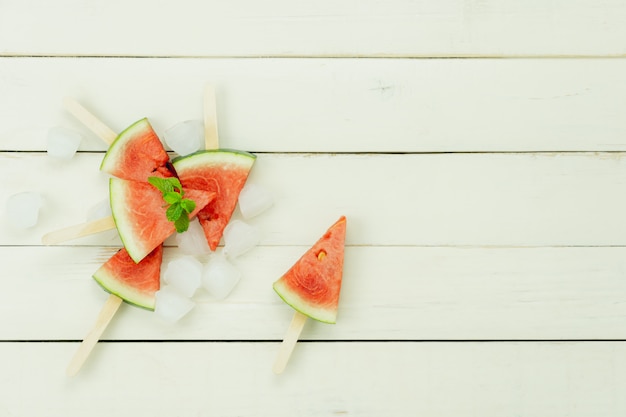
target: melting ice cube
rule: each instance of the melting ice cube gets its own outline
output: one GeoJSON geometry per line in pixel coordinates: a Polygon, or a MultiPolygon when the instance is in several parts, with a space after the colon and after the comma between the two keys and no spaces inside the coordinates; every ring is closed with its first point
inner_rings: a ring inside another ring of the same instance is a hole
{"type": "Polygon", "coordinates": [[[241,255],[251,249],[259,243],[260,239],[260,235],[258,229],[240,220],[233,220],[225,229],[223,234],[225,244],[224,249],[224,253],[231,258],[235,258],[241,255]]]}
{"type": "Polygon", "coordinates": [[[241,272],[224,257],[220,255],[216,255],[205,265],[203,275],[202,283],[204,288],[216,299],[224,299],[234,288],[241,278],[241,272]]]}
{"type": "Polygon", "coordinates": [[[197,151],[202,148],[204,141],[204,126],[202,122],[197,120],[190,120],[178,123],[164,132],[164,141],[173,151],[182,156],[190,154],[197,151]]]}
{"type": "Polygon", "coordinates": [[[190,255],[202,255],[210,253],[210,249],[201,225],[197,220],[192,220],[187,231],[182,233],[177,233],[175,237],[177,245],[183,253],[190,255]]]}
{"type": "Polygon", "coordinates": [[[103,218],[111,215],[111,209],[109,199],[107,198],[90,207],[87,213],[86,218],[87,221],[91,221],[103,218]]]}
{"type": "Polygon", "coordinates": [[[257,216],[269,208],[273,205],[273,199],[271,194],[264,188],[258,185],[252,184],[246,184],[241,191],[238,198],[239,208],[244,218],[248,219],[257,216]]]}
{"type": "Polygon", "coordinates": [[[18,229],[24,229],[32,227],[36,225],[39,217],[39,211],[42,205],[42,198],[40,194],[36,192],[24,192],[12,195],[7,199],[6,206],[6,213],[8,221],[12,226],[18,229]]]}
{"type": "Polygon", "coordinates": [[[70,129],[56,126],[49,129],[47,137],[47,149],[48,155],[56,158],[68,160],[72,158],[78,149],[82,139],[82,135],[70,129]]]}
{"type": "Polygon", "coordinates": [[[163,274],[164,281],[183,295],[190,298],[200,286],[203,272],[203,266],[198,260],[191,256],[184,256],[173,260],[168,263],[163,274]]]}
{"type": "Polygon", "coordinates": [[[156,300],[155,313],[168,322],[175,322],[179,320],[192,310],[195,305],[195,303],[168,286],[165,286],[156,292],[156,300]]]}

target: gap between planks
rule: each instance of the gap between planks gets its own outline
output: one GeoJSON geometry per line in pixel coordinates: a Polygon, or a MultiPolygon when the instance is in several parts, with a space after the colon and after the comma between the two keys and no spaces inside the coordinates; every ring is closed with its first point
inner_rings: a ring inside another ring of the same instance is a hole
{"type": "MultiPolygon", "coordinates": [[[[626,156],[626,151],[622,150],[608,150],[604,151],[598,150],[566,150],[562,151],[554,150],[524,151],[415,151],[358,151],[354,152],[350,151],[283,151],[279,152],[275,151],[265,151],[249,150],[248,152],[258,155],[279,156],[381,156],[396,155],[400,156],[405,155],[409,156],[418,155],[426,156],[431,155],[435,156],[440,155],[526,155],[550,156],[569,155],[594,156],[601,157],[604,155],[615,157],[626,156]]],[[[0,149],[0,153],[13,154],[47,154],[47,150],[24,150],[0,149]]],[[[89,154],[104,155],[107,151],[87,150],[77,150],[76,154],[89,154]]],[[[177,156],[173,151],[167,151],[171,158],[177,156]]]]}
{"type": "MultiPolygon", "coordinates": [[[[318,340],[308,339],[298,339],[298,343],[321,344],[335,344],[340,343],[351,344],[355,344],[359,343],[364,344],[382,343],[405,344],[437,343],[450,344],[480,344],[491,343],[498,344],[521,343],[537,343],[535,344],[547,343],[626,343],[626,339],[410,339],[322,339],[318,340]]],[[[229,340],[205,339],[140,340],[105,340],[98,340],[98,343],[121,344],[147,344],[151,343],[158,344],[166,343],[177,344],[199,344],[203,343],[210,344],[278,344],[283,343],[283,339],[270,339],[266,340],[260,339],[235,339],[229,340]]],[[[82,343],[82,340],[0,340],[0,344],[41,343],[41,344],[60,343],[82,343]]]]}
{"type": "Polygon", "coordinates": [[[236,59],[355,59],[395,59],[399,60],[458,59],[499,59],[522,60],[530,59],[541,60],[556,59],[560,60],[595,59],[625,59],[626,54],[497,54],[376,54],[286,54],[280,55],[274,54],[208,55],[194,55],[190,54],[168,55],[104,54],[100,55],[84,54],[30,54],[8,53],[0,54],[0,58],[31,58],[100,59],[213,59],[217,60],[236,59]]]}

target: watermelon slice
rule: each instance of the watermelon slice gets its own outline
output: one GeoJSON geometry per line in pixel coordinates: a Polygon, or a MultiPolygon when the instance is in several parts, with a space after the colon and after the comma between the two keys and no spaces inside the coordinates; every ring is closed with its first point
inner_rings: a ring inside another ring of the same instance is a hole
{"type": "Polygon", "coordinates": [[[224,229],[227,225],[237,204],[239,194],[245,183],[256,158],[253,154],[241,151],[221,149],[215,150],[202,151],[186,156],[173,159],[173,165],[182,185],[188,189],[193,189],[217,192],[217,197],[198,213],[198,219],[203,228],[204,233],[211,250],[215,250],[220,242],[224,229]]]}
{"type": "MultiPolygon", "coordinates": [[[[131,181],[111,177],[109,185],[112,214],[121,239],[129,255],[135,262],[139,262],[176,230],[174,224],[167,219],[166,214],[167,207],[159,190],[147,182],[131,181]]],[[[214,192],[200,190],[184,189],[184,197],[193,200],[196,204],[195,210],[190,214],[190,218],[194,216],[216,196],[214,192]]]]}
{"type": "Polygon", "coordinates": [[[154,250],[139,263],[135,263],[124,248],[120,250],[105,263],[93,274],[93,278],[108,292],[118,296],[128,303],[151,310],[155,309],[155,293],[160,289],[160,273],[163,250],[162,245],[158,245],[154,250]]]}
{"type": "Polygon", "coordinates": [[[110,146],[101,164],[100,169],[105,172],[122,179],[140,181],[147,181],[148,176],[170,177],[174,175],[169,168],[169,157],[162,144],[146,117],[136,122],[121,133],[110,146]]]}
{"type": "Polygon", "coordinates": [[[273,284],[273,288],[284,301],[298,311],[314,319],[331,324],[336,322],[338,304],[342,280],[344,252],[344,245],[346,230],[346,219],[343,215],[282,277],[273,284]]]}

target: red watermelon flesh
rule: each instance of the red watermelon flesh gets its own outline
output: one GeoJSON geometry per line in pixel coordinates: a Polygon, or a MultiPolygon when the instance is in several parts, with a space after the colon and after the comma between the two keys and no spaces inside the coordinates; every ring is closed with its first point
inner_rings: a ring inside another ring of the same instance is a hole
{"type": "Polygon", "coordinates": [[[93,278],[108,292],[118,296],[128,303],[151,310],[155,309],[155,293],[160,289],[160,272],[162,260],[163,246],[159,245],[140,262],[136,264],[125,249],[120,250],[105,263],[93,274],[93,278]]]}
{"type": "Polygon", "coordinates": [[[346,219],[343,215],[282,277],[273,284],[273,288],[284,301],[298,311],[314,319],[328,323],[335,323],[336,319],[343,272],[344,248],[346,229],[346,219]]]}
{"type": "MultiPolygon", "coordinates": [[[[109,186],[112,214],[121,239],[129,255],[135,262],[139,262],[166,239],[176,231],[174,223],[168,220],[166,216],[167,206],[162,197],[162,193],[156,188],[147,182],[131,181],[111,177],[109,186]]],[[[193,200],[196,204],[195,210],[190,214],[190,218],[194,216],[215,197],[215,193],[208,191],[188,189],[183,188],[185,198],[193,200]]]]}
{"type": "Polygon", "coordinates": [[[147,181],[147,177],[154,176],[169,177],[173,176],[169,164],[169,157],[162,144],[146,117],[135,123],[122,132],[110,146],[101,164],[100,170],[122,179],[138,181],[147,181]]]}
{"type": "Polygon", "coordinates": [[[194,189],[217,192],[216,198],[202,209],[197,216],[211,250],[216,250],[225,228],[229,222],[238,200],[239,195],[247,179],[249,173],[255,161],[256,156],[246,152],[222,149],[218,150],[202,151],[183,157],[177,158],[173,161],[173,165],[183,186],[189,189],[194,189]]]}

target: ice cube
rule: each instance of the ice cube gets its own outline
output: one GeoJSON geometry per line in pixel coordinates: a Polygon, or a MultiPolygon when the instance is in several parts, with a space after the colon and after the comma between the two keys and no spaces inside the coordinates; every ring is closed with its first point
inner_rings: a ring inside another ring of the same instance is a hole
{"type": "Polygon", "coordinates": [[[164,134],[164,141],[173,151],[182,156],[190,154],[197,151],[203,147],[204,141],[204,126],[202,122],[198,120],[187,120],[189,121],[180,122],[166,130],[164,134]]]}
{"type": "Polygon", "coordinates": [[[181,251],[185,254],[192,255],[204,255],[211,252],[202,227],[197,220],[192,220],[187,231],[182,233],[177,233],[175,236],[176,242],[181,251]]]}
{"type": "Polygon", "coordinates": [[[87,213],[86,218],[88,222],[103,218],[112,215],[109,199],[107,198],[90,207],[87,213]]]}
{"type": "Polygon", "coordinates": [[[34,192],[23,192],[9,196],[6,202],[6,213],[8,221],[12,226],[18,229],[26,229],[35,226],[37,223],[39,215],[39,211],[42,205],[43,200],[41,194],[34,192]]]}
{"type": "Polygon", "coordinates": [[[195,305],[195,303],[188,298],[182,295],[167,285],[156,292],[156,300],[155,313],[164,320],[170,322],[176,322],[179,320],[192,310],[195,305]]]}
{"type": "Polygon", "coordinates": [[[216,299],[224,299],[234,288],[241,278],[241,272],[234,266],[222,255],[216,255],[205,265],[203,275],[202,283],[204,288],[208,291],[210,295],[216,299]]]}
{"type": "Polygon", "coordinates": [[[183,256],[169,262],[166,266],[163,275],[164,281],[183,295],[190,298],[200,286],[203,272],[203,266],[198,260],[191,256],[183,256]]]}
{"type": "Polygon", "coordinates": [[[224,253],[231,258],[235,258],[243,254],[251,249],[259,243],[260,239],[260,235],[258,229],[240,220],[233,220],[225,229],[223,234],[225,246],[224,247],[224,253]]]}
{"type": "Polygon", "coordinates": [[[47,151],[50,156],[61,159],[68,160],[72,158],[78,149],[82,139],[82,135],[76,131],[58,126],[49,129],[47,137],[47,151]]]}
{"type": "Polygon", "coordinates": [[[258,215],[269,208],[273,205],[273,199],[271,194],[264,188],[255,184],[246,184],[241,191],[238,198],[239,208],[244,218],[249,219],[258,215]]]}

